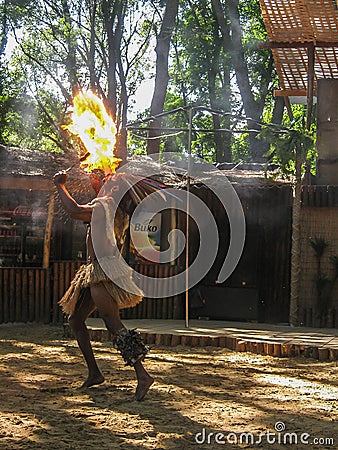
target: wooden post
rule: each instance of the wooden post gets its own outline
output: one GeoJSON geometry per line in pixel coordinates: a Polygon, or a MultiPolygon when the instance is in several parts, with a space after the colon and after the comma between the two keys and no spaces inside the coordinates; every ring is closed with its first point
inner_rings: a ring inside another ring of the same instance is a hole
{"type": "Polygon", "coordinates": [[[302,162],[301,149],[299,145],[296,146],[296,170],[292,216],[292,237],[291,260],[291,269],[290,292],[290,308],[289,319],[290,325],[295,326],[299,325],[299,294],[300,272],[301,257],[300,240],[301,239],[300,232],[301,202],[301,174],[302,162]]]}
{"type": "Polygon", "coordinates": [[[190,188],[191,160],[192,138],[192,130],[193,110],[194,109],[190,108],[189,113],[189,125],[188,148],[188,159],[187,182],[186,191],[187,195],[186,214],[186,226],[185,233],[186,231],[185,258],[185,324],[186,328],[189,328],[189,269],[190,271],[189,262],[189,246],[190,234],[189,236],[190,228],[190,188]]]}
{"type": "Polygon", "coordinates": [[[313,105],[314,83],[314,75],[315,53],[315,48],[313,42],[308,48],[308,63],[307,86],[307,121],[306,125],[308,130],[310,129],[312,113],[313,105]]]}
{"type": "Polygon", "coordinates": [[[51,309],[52,305],[51,298],[51,276],[49,268],[47,271],[46,269],[45,289],[44,313],[44,323],[47,324],[51,322],[51,309]]]}
{"type": "Polygon", "coordinates": [[[39,302],[40,316],[40,320],[42,323],[44,319],[45,309],[45,274],[47,274],[47,271],[45,270],[40,270],[40,287],[39,302]]]}
{"type": "Polygon", "coordinates": [[[34,302],[35,320],[36,322],[40,322],[40,304],[39,300],[40,294],[40,275],[38,270],[35,271],[34,288],[34,302]]]}
{"type": "MultiPolygon", "coordinates": [[[[12,314],[13,322],[21,322],[22,318],[22,270],[17,269],[15,272],[15,286],[13,286],[13,294],[12,294],[15,298],[15,302],[13,301],[12,305],[13,309],[12,310],[12,314]]],[[[27,318],[25,317],[24,321],[27,321],[27,318]]]]}
{"type": "Polygon", "coordinates": [[[50,193],[49,198],[48,210],[48,214],[46,223],[44,239],[43,258],[43,263],[42,268],[46,270],[49,266],[50,256],[50,247],[52,228],[54,213],[54,206],[55,200],[54,193],[50,193]]]}
{"type": "Polygon", "coordinates": [[[284,96],[283,99],[284,97],[284,101],[288,114],[288,115],[291,121],[294,119],[294,118],[290,102],[290,100],[288,96],[284,96]]]}
{"type": "Polygon", "coordinates": [[[300,271],[300,227],[301,205],[301,176],[302,164],[301,149],[297,145],[296,152],[296,178],[295,182],[292,215],[292,237],[291,260],[291,278],[290,289],[291,287],[290,296],[290,313],[289,320],[291,325],[295,326],[299,324],[298,310],[299,306],[299,293],[300,271]]]}
{"type": "Polygon", "coordinates": [[[28,269],[22,269],[22,304],[21,309],[22,307],[21,321],[26,322],[29,320],[28,308],[29,304],[29,295],[30,297],[28,278],[28,269]]]}
{"type": "Polygon", "coordinates": [[[53,267],[53,315],[52,324],[56,324],[60,322],[62,323],[62,321],[60,321],[60,315],[58,301],[60,300],[59,295],[59,284],[58,279],[59,267],[59,263],[54,262],[53,267]]]}
{"type": "Polygon", "coordinates": [[[26,321],[33,322],[37,322],[38,318],[35,314],[35,297],[34,292],[36,288],[35,283],[35,271],[39,271],[41,269],[28,269],[28,278],[27,275],[23,281],[25,283],[27,283],[27,277],[28,279],[28,298],[26,298],[25,315],[26,313],[25,323],[26,321]]]}
{"type": "Polygon", "coordinates": [[[15,312],[16,292],[16,285],[17,285],[16,281],[17,275],[17,270],[19,269],[10,269],[9,288],[9,321],[14,323],[15,319],[15,312]]]}
{"type": "Polygon", "coordinates": [[[3,310],[5,298],[4,286],[3,277],[4,272],[1,268],[0,271],[0,299],[1,297],[2,301],[0,301],[0,324],[3,323],[3,310]]]}
{"type": "Polygon", "coordinates": [[[3,273],[3,322],[6,323],[9,321],[9,300],[10,296],[9,277],[9,273],[10,269],[2,269],[3,273]]]}

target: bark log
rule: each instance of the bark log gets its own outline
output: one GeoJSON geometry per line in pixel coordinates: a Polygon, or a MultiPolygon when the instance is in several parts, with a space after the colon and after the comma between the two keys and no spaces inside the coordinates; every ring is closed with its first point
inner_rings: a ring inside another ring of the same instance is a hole
{"type": "MultiPolygon", "coordinates": [[[[156,67],[155,86],[150,111],[151,116],[155,116],[163,112],[166,93],[169,79],[168,68],[168,61],[171,38],[178,10],[179,0],[167,0],[165,11],[160,31],[157,37],[156,54],[156,67]]],[[[158,119],[152,121],[148,135],[147,154],[154,154],[159,153],[160,145],[160,140],[155,138],[161,135],[157,129],[161,126],[161,121],[158,119]]]]}
{"type": "Polygon", "coordinates": [[[290,325],[295,326],[299,325],[299,293],[301,269],[300,267],[301,261],[300,234],[301,199],[301,169],[302,165],[301,148],[296,148],[296,177],[295,181],[293,205],[292,216],[292,237],[291,260],[291,271],[290,294],[290,308],[289,319],[290,325]]]}

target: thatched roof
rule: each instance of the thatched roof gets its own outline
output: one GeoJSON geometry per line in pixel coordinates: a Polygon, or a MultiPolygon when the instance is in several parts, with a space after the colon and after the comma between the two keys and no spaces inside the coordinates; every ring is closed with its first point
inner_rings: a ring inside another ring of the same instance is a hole
{"type": "MultiPolygon", "coordinates": [[[[79,167],[79,163],[76,155],[71,153],[68,155],[44,151],[0,146],[0,178],[15,178],[24,177],[29,179],[36,178],[48,180],[52,180],[54,174],[58,171],[72,167],[68,174],[68,185],[70,190],[76,191],[84,194],[93,195],[93,191],[88,176],[79,167]]],[[[172,163],[168,162],[164,168],[147,156],[129,157],[128,164],[128,171],[140,176],[146,176],[150,173],[156,174],[153,178],[169,186],[184,188],[186,184],[186,175],[187,163],[185,159],[172,163]]],[[[271,166],[266,167],[262,164],[243,164],[224,163],[218,165],[217,169],[221,170],[233,184],[242,184],[256,186],[261,186],[284,184],[283,180],[273,181],[270,175],[277,167],[271,166]]],[[[205,169],[204,164],[200,171],[197,166],[192,172],[199,175],[191,178],[192,184],[198,184],[216,177],[216,166],[213,172],[205,169]]]]}
{"type": "Polygon", "coordinates": [[[0,188],[7,187],[22,189],[31,187],[38,190],[39,188],[48,190],[53,189],[52,178],[56,172],[66,169],[70,166],[75,165],[69,173],[69,184],[71,188],[78,190],[78,185],[81,185],[81,192],[92,194],[93,192],[88,177],[80,169],[77,161],[74,155],[67,155],[40,150],[14,147],[6,147],[0,144],[0,188]]]}
{"type": "MultiPolygon", "coordinates": [[[[198,158],[193,158],[191,164],[191,183],[196,185],[205,183],[205,182],[217,184],[218,180],[222,184],[222,174],[226,176],[231,183],[235,185],[243,185],[260,187],[265,186],[273,186],[284,185],[289,182],[280,177],[278,173],[278,166],[272,164],[268,165],[255,163],[222,163],[214,165],[204,163],[198,158]]],[[[165,165],[160,165],[148,157],[143,156],[129,158],[128,167],[131,172],[138,175],[146,175],[148,170],[158,171],[158,175],[152,178],[157,179],[167,185],[182,188],[186,187],[188,165],[187,158],[183,158],[173,161],[169,160],[165,165]]]]}
{"type": "Polygon", "coordinates": [[[53,154],[47,151],[33,150],[25,148],[7,147],[0,145],[0,161],[1,159],[0,174],[1,177],[11,177],[30,176],[50,178],[57,170],[56,160],[53,154]]]}

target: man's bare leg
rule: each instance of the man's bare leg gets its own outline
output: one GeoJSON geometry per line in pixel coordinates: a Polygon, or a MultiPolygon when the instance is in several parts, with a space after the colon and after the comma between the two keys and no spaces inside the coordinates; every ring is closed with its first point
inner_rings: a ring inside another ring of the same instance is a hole
{"type": "Polygon", "coordinates": [[[89,334],[85,321],[87,318],[96,308],[90,296],[91,295],[85,295],[78,306],[74,313],[69,320],[70,325],[76,337],[80,349],[86,362],[88,369],[88,377],[81,387],[82,388],[100,384],[104,382],[104,378],[98,366],[91,346],[89,334]]]}
{"type": "Polygon", "coordinates": [[[154,378],[150,376],[151,375],[147,372],[142,363],[140,359],[133,366],[137,376],[138,383],[135,394],[135,399],[139,401],[140,401],[144,398],[154,381],[154,378]]]}
{"type": "MultiPolygon", "coordinates": [[[[100,315],[109,331],[114,335],[121,331],[126,329],[120,319],[120,312],[117,303],[113,301],[103,284],[96,284],[91,286],[91,295],[93,300],[99,311],[100,315]]],[[[154,380],[143,366],[141,358],[133,366],[136,373],[138,383],[135,394],[135,399],[139,401],[143,399],[154,381],[154,380]]]]}

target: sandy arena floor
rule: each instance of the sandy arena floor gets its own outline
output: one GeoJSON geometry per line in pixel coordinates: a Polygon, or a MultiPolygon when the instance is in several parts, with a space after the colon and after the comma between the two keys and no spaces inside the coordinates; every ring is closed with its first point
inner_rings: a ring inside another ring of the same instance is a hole
{"type": "Polygon", "coordinates": [[[145,365],[157,380],[143,402],[133,401],[133,392],[136,384],[133,369],[124,366],[116,351],[104,343],[95,343],[94,348],[100,366],[106,378],[105,384],[82,391],[77,389],[86,376],[85,366],[75,341],[63,339],[61,327],[37,325],[8,325],[0,325],[1,356],[0,445],[1,450],[34,449],[72,450],[83,449],[107,450],[124,449],[233,449],[239,448],[262,449],[323,449],[338,448],[338,376],[337,363],[316,361],[309,359],[281,359],[213,348],[153,348],[145,365]]]}

